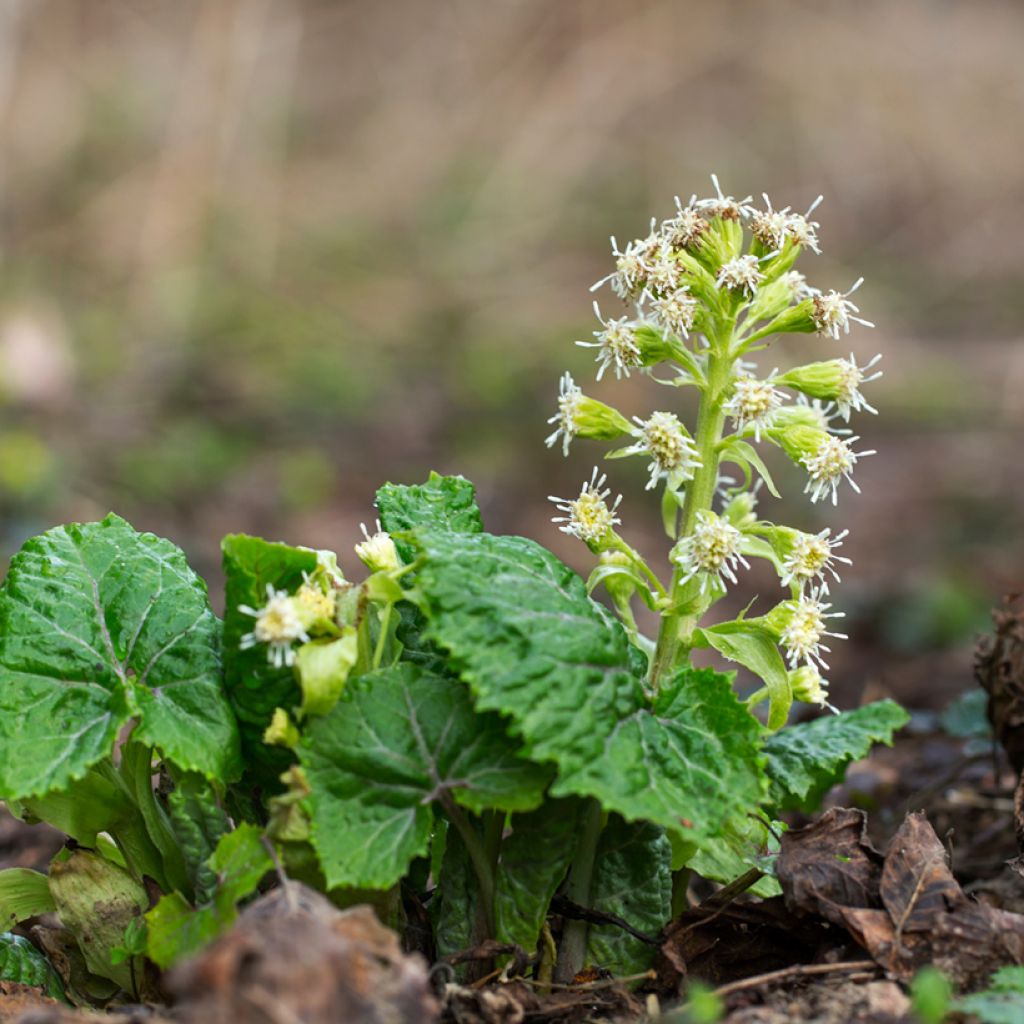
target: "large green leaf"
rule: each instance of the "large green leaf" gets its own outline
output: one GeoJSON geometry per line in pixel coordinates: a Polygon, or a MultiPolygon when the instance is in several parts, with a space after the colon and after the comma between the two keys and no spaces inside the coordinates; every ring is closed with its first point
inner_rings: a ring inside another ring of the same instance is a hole
{"type": "Polygon", "coordinates": [[[416,531],[415,540],[424,561],[417,579],[430,604],[429,635],[450,652],[452,664],[473,689],[480,710],[493,710],[511,717],[510,730],[523,736],[532,758],[557,762],[562,775],[584,767],[603,754],[606,736],[619,720],[640,708],[644,699],[640,681],[632,674],[628,637],[608,612],[588,597],[584,581],[548,551],[527,538],[416,531]]]}
{"type": "Polygon", "coordinates": [[[553,796],[591,796],[629,820],[646,819],[676,831],[692,842],[718,834],[730,817],[743,816],[760,801],[765,785],[759,755],[760,725],[734,695],[729,678],[710,671],[681,671],[648,705],[621,625],[587,596],[584,582],[544,548],[527,539],[483,534],[458,536],[418,531],[414,535],[423,561],[417,584],[430,602],[429,634],[450,653],[450,662],[475,691],[477,707],[510,716],[509,730],[523,738],[529,757],[558,765],[553,796]]]}
{"type": "Polygon", "coordinates": [[[221,685],[220,624],[209,605],[205,584],[190,569],[182,552],[168,541],[135,531],[125,520],[111,514],[103,522],[59,527],[27,542],[13,560],[0,594],[0,797],[30,797],[65,788],[110,753],[119,730],[133,717],[137,719],[135,738],[156,746],[174,763],[212,778],[232,778],[240,769],[237,729],[221,685]]]}
{"type": "MultiPolygon", "coordinates": [[[[404,485],[386,484],[377,491],[376,501],[382,528],[391,534],[406,531],[416,527],[423,527],[456,533],[480,533],[483,528],[479,509],[475,500],[475,488],[471,482],[460,476],[442,476],[432,471],[427,482],[420,485],[404,485]]],[[[396,542],[399,552],[406,560],[410,557],[412,548],[408,541],[398,538],[396,542]]]]}
{"type": "Polygon", "coordinates": [[[560,774],[551,792],[555,797],[569,792],[596,796],[605,808],[617,812],[629,820],[646,820],[671,830],[687,842],[699,844],[726,832],[732,822],[743,818],[763,800],[766,783],[760,751],[760,725],[736,697],[729,677],[708,669],[684,668],[662,686],[649,708],[642,709],[621,720],[604,736],[600,755],[568,775],[560,774]]]}
{"type": "Polygon", "coordinates": [[[884,700],[838,715],[828,715],[807,723],[789,727],[771,736],[766,742],[767,772],[771,779],[770,801],[776,809],[806,808],[813,809],[827,790],[843,778],[847,764],[866,756],[873,744],[880,742],[891,746],[893,734],[909,720],[907,713],[892,700],[884,700]]]}
{"type": "Polygon", "coordinates": [[[339,704],[326,716],[311,723],[298,752],[313,793],[310,798],[313,838],[329,887],[388,888],[402,877],[413,857],[427,854],[433,819],[432,803],[457,804],[475,813],[488,809],[523,812],[539,805],[552,772],[524,759],[517,744],[508,738],[499,716],[478,714],[463,683],[433,675],[414,665],[405,664],[351,681],[339,704]]]}
{"type": "Polygon", "coordinates": [[[254,618],[239,610],[241,605],[259,609],[267,603],[267,586],[294,593],[302,583],[304,573],[313,573],[317,567],[317,553],[311,549],[294,547],[242,534],[224,537],[222,549],[225,578],[224,661],[225,684],[238,719],[247,768],[254,780],[271,789],[279,789],[279,776],[294,759],[286,748],[264,744],[263,735],[277,707],[289,709],[301,703],[301,693],[293,667],[276,667],[270,663],[266,646],[259,643],[244,651],[241,647],[242,638],[253,630],[254,618]]]}
{"type": "Polygon", "coordinates": [[[0,933],[0,981],[21,984],[41,989],[45,994],[56,1000],[67,1002],[59,976],[46,958],[26,938],[10,933],[0,933]]]}
{"type": "MultiPolygon", "coordinates": [[[[618,916],[639,931],[655,938],[670,918],[672,888],[670,843],[663,829],[646,823],[627,823],[617,815],[611,817],[599,840],[591,889],[590,904],[593,909],[618,916]]],[[[591,925],[588,930],[587,963],[607,969],[617,975],[630,975],[646,971],[651,965],[658,945],[644,942],[617,925],[591,925]]]]}
{"type": "Polygon", "coordinates": [[[495,936],[499,941],[517,943],[530,954],[536,947],[551,899],[565,876],[579,840],[580,800],[550,800],[532,812],[514,815],[511,820],[512,832],[502,840],[495,889],[495,936]]]}

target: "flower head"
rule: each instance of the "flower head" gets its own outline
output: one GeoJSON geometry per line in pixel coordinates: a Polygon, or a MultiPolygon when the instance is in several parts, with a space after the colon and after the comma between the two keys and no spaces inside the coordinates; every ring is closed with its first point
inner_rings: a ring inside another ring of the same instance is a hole
{"type": "Polygon", "coordinates": [[[761,430],[767,428],[775,411],[782,405],[783,395],[774,385],[775,370],[766,380],[760,380],[752,376],[740,376],[734,382],[732,395],[723,407],[725,411],[735,422],[738,431],[742,431],[748,427],[754,427],[756,441],[760,441],[761,430]]]}
{"type": "Polygon", "coordinates": [[[651,264],[648,274],[646,291],[649,296],[662,295],[675,292],[681,285],[684,270],[672,254],[667,248],[662,248],[651,264]]]}
{"type": "Polygon", "coordinates": [[[868,404],[859,390],[862,384],[871,382],[882,376],[882,371],[877,371],[872,374],[866,375],[881,359],[881,354],[877,354],[862,367],[858,367],[853,352],[848,360],[839,360],[839,369],[838,392],[835,398],[838,413],[845,421],[849,422],[851,410],[864,410],[877,415],[877,410],[868,404]]]}
{"type": "Polygon", "coordinates": [[[798,270],[791,270],[782,275],[782,279],[791,292],[793,298],[797,303],[818,294],[818,290],[808,284],[806,276],[798,270]]]}
{"type": "Polygon", "coordinates": [[[848,300],[849,296],[855,292],[864,281],[860,277],[846,293],[840,293],[834,290],[827,293],[818,293],[812,297],[811,318],[818,332],[838,340],[841,331],[850,332],[850,322],[854,321],[868,327],[874,327],[873,323],[854,315],[859,312],[859,307],[848,300]]]}
{"type": "Polygon", "coordinates": [[[308,628],[318,621],[333,621],[336,607],[336,591],[325,592],[320,585],[313,581],[308,573],[303,573],[304,581],[294,596],[293,601],[297,612],[304,624],[308,628]]]}
{"type": "Polygon", "coordinates": [[[795,532],[790,549],[782,560],[783,574],[780,581],[784,587],[794,583],[801,588],[815,579],[820,580],[819,590],[827,594],[828,588],[824,573],[829,572],[837,583],[840,578],[832,563],[837,562],[852,564],[850,559],[834,554],[834,550],[841,546],[849,531],[845,529],[834,537],[829,537],[831,529],[827,528],[816,534],[795,532]]]}
{"type": "Polygon", "coordinates": [[[817,230],[820,226],[819,222],[809,220],[812,213],[822,201],[824,197],[819,195],[804,214],[790,213],[786,219],[785,231],[789,238],[798,246],[809,248],[817,254],[821,251],[818,245],[817,230]]]}
{"type": "Polygon", "coordinates": [[[683,337],[688,337],[700,305],[697,299],[690,295],[685,286],[673,292],[651,299],[650,305],[654,320],[663,331],[683,337]]]}
{"type": "Polygon", "coordinates": [[[750,207],[746,208],[752,234],[766,250],[775,251],[781,249],[787,237],[789,220],[789,207],[779,210],[775,210],[767,194],[762,193],[767,209],[763,211],[750,207]]]}
{"type": "Polygon", "coordinates": [[[834,707],[827,700],[829,682],[821,676],[817,668],[812,665],[803,665],[789,673],[790,686],[795,699],[802,702],[816,705],[838,713],[834,707]]]}
{"type": "Polygon", "coordinates": [[[655,230],[655,221],[652,217],[650,234],[645,238],[632,240],[621,252],[614,236],[610,239],[616,267],[615,271],[590,286],[593,292],[606,282],[610,282],[613,292],[624,300],[638,297],[647,284],[648,275],[653,264],[663,247],[662,239],[655,230]]]}
{"type": "Polygon", "coordinates": [[[860,437],[854,436],[844,439],[829,434],[821,439],[816,451],[804,455],[801,460],[808,471],[808,482],[804,493],[811,493],[811,501],[816,502],[831,491],[833,505],[837,504],[837,494],[839,484],[844,477],[858,494],[860,489],[852,478],[853,469],[858,459],[876,454],[875,451],[854,452],[852,446],[860,437]]]}
{"type": "Polygon", "coordinates": [[[737,257],[725,263],[719,268],[717,276],[717,286],[745,292],[749,296],[753,296],[764,277],[759,268],[759,261],[756,256],[747,254],[737,257]]]}
{"type": "Polygon", "coordinates": [[[635,332],[636,324],[627,317],[606,320],[602,318],[598,304],[595,300],[593,306],[595,314],[603,329],[593,332],[595,340],[590,342],[582,341],[575,342],[581,347],[598,349],[597,360],[599,367],[596,377],[599,382],[608,367],[614,367],[616,378],[629,377],[630,371],[643,365],[641,350],[635,332]]]}
{"type": "Polygon", "coordinates": [[[613,527],[621,522],[616,513],[622,498],[620,494],[609,508],[607,499],[611,492],[605,485],[607,477],[595,467],[589,482],[584,482],[578,497],[574,499],[564,499],[553,496],[548,497],[565,516],[553,517],[552,522],[563,524],[558,528],[564,533],[576,537],[589,545],[598,543],[606,537],[613,527]]]}
{"type": "Polygon", "coordinates": [[[679,197],[675,197],[677,212],[676,216],[662,223],[662,235],[670,248],[677,251],[688,248],[695,244],[708,229],[708,225],[696,203],[696,195],[693,195],[687,205],[683,205],[679,197]]]}
{"type": "Polygon", "coordinates": [[[830,652],[830,648],[821,642],[824,637],[847,639],[846,635],[827,630],[827,619],[842,617],[844,613],[828,611],[833,605],[821,601],[821,590],[819,589],[788,603],[790,613],[788,621],[781,633],[780,639],[791,668],[795,668],[802,661],[809,665],[815,662],[827,669],[827,665],[821,657],[821,651],[830,652]]]}
{"type": "Polygon", "coordinates": [[[740,221],[744,212],[744,208],[751,200],[753,196],[748,196],[741,200],[736,200],[731,196],[727,196],[722,192],[717,175],[712,174],[711,179],[716,191],[716,196],[711,198],[691,201],[691,205],[701,210],[710,218],[720,218],[724,220],[740,221]]]}
{"type": "Polygon", "coordinates": [[[296,657],[293,645],[296,641],[307,642],[309,638],[303,625],[302,619],[293,599],[286,591],[278,591],[269,583],[266,589],[268,602],[261,608],[255,609],[247,605],[239,605],[238,610],[243,614],[254,617],[256,621],[253,630],[242,637],[240,643],[241,650],[247,650],[262,642],[268,645],[268,661],[276,668],[293,665],[296,657]]]}
{"type": "Polygon", "coordinates": [[[371,572],[388,572],[398,569],[401,564],[395,545],[390,535],[382,530],[378,519],[376,532],[371,535],[364,523],[360,526],[365,540],[354,546],[355,553],[371,572]]]}
{"type": "Polygon", "coordinates": [[[550,424],[557,424],[557,428],[546,440],[546,445],[551,448],[561,435],[563,442],[563,455],[568,456],[570,444],[579,431],[578,419],[583,395],[582,389],[577,386],[570,374],[566,371],[560,379],[558,406],[558,412],[546,421],[550,424]]]}
{"type": "Polygon", "coordinates": [[[674,489],[687,480],[692,479],[695,469],[701,465],[694,442],[685,432],[680,421],[674,414],[666,412],[654,412],[646,421],[633,417],[640,430],[635,431],[638,438],[635,444],[624,450],[622,454],[642,454],[650,456],[651,462],[649,468],[651,475],[645,489],[653,489],[660,478],[667,478],[670,487],[674,489]]]}
{"type": "Polygon", "coordinates": [[[726,580],[737,583],[735,569],[739,565],[750,568],[740,552],[741,532],[727,520],[720,517],[709,511],[702,511],[698,515],[692,534],[680,541],[672,551],[672,560],[683,572],[682,581],[700,576],[700,592],[704,594],[710,581],[714,581],[724,589],[726,580]]]}

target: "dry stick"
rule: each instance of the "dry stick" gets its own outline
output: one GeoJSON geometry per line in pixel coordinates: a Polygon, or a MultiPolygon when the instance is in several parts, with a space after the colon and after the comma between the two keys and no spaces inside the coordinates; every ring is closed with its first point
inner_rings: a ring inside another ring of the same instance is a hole
{"type": "MultiPolygon", "coordinates": [[[[877,971],[881,969],[874,960],[862,960],[830,964],[799,965],[754,976],[724,985],[714,991],[714,995],[724,998],[736,992],[797,978],[849,971],[877,971]]],[[[689,1006],[689,1002],[679,1008],[680,1012],[685,1012],[689,1006]]]]}

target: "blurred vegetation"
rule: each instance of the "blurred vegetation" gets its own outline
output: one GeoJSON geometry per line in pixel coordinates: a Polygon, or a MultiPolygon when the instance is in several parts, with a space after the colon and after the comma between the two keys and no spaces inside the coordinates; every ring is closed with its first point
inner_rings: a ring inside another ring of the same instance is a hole
{"type": "MultiPolygon", "coordinates": [[[[1017,251],[1024,211],[1019,185],[1022,7],[1012,0],[823,2],[538,0],[363,3],[321,0],[10,0],[0,10],[0,511],[0,546],[8,555],[26,535],[63,520],[93,518],[110,508],[185,545],[200,571],[215,576],[219,535],[235,528],[343,551],[343,561],[381,481],[419,479],[432,467],[475,479],[492,528],[537,535],[582,568],[588,559],[547,523],[546,494],[571,493],[595,457],[579,444],[567,464],[541,444],[562,369],[589,380],[589,355],[571,344],[592,331],[589,284],[608,271],[607,237],[641,234],[651,214],[667,215],[675,193],[706,192],[712,169],[736,195],[767,190],[777,204],[804,208],[821,190],[824,256],[811,265],[812,283],[844,288],[863,272],[862,309],[880,327],[850,335],[858,356],[883,351],[885,375],[869,397],[884,413],[856,426],[880,455],[864,463],[862,498],[847,492],[834,521],[851,529],[848,603],[872,663],[838,654],[837,673],[851,678],[934,648],[964,647],[1001,591],[1022,583],[1023,288],[1017,251]]],[[[626,528],[642,548],[659,546],[656,510],[640,501],[643,467],[616,463],[612,484],[626,493],[626,528]]],[[[666,400],[654,383],[635,379],[592,389],[633,414],[666,400]]],[[[794,521],[821,528],[833,510],[807,510],[790,475],[794,521]]]]}

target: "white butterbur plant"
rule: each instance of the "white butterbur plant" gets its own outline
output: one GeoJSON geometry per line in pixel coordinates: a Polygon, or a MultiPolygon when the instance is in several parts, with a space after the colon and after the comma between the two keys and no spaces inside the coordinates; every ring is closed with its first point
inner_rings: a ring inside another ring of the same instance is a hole
{"type": "Polygon", "coordinates": [[[648,654],[648,685],[652,692],[698,648],[711,648],[754,671],[766,684],[750,701],[769,700],[768,726],[773,730],[785,723],[792,699],[826,706],[827,682],[820,676],[828,638],[843,638],[829,626],[840,613],[832,611],[829,588],[840,582],[838,567],[851,561],[837,552],[849,531],[828,528],[809,533],[759,516],[757,488],[779,497],[762,452],[777,447],[803,471],[809,501],[838,503],[844,486],[860,490],[854,478],[860,460],[872,454],[847,425],[855,412],[876,412],[865,393],[881,374],[878,355],[824,353],[818,361],[765,373],[750,358],[785,333],[817,335],[826,349],[858,327],[872,327],[852,298],[864,279],[843,290],[816,288],[794,264],[807,251],[819,254],[818,196],[802,214],[776,205],[763,193],[763,205],[725,194],[713,175],[714,195],[677,202],[675,212],[622,249],[612,240],[615,269],[591,290],[607,288],[628,307],[621,316],[594,303],[599,326],[581,346],[596,349],[597,381],[612,369],[617,379],[638,371],[671,388],[692,387],[699,392],[699,409],[691,426],[671,407],[629,417],[585,395],[566,373],[548,445],[583,438],[627,441],[607,454],[612,458],[638,457],[647,460],[649,491],[659,487],[665,528],[671,540],[670,578],[664,581],[619,535],[618,501],[609,507],[607,477],[597,469],[577,499],[559,502],[558,528],[584,541],[601,559],[589,582],[607,587],[633,639],[648,654]],[[773,565],[784,595],[763,614],[713,624],[706,620],[713,605],[740,584],[754,557],[773,565]],[[638,631],[628,602],[638,595],[661,617],[657,638],[644,638],[638,631]],[[728,463],[739,468],[740,484],[722,472],[728,463]],[[667,363],[675,373],[651,372],[667,363]]]}

